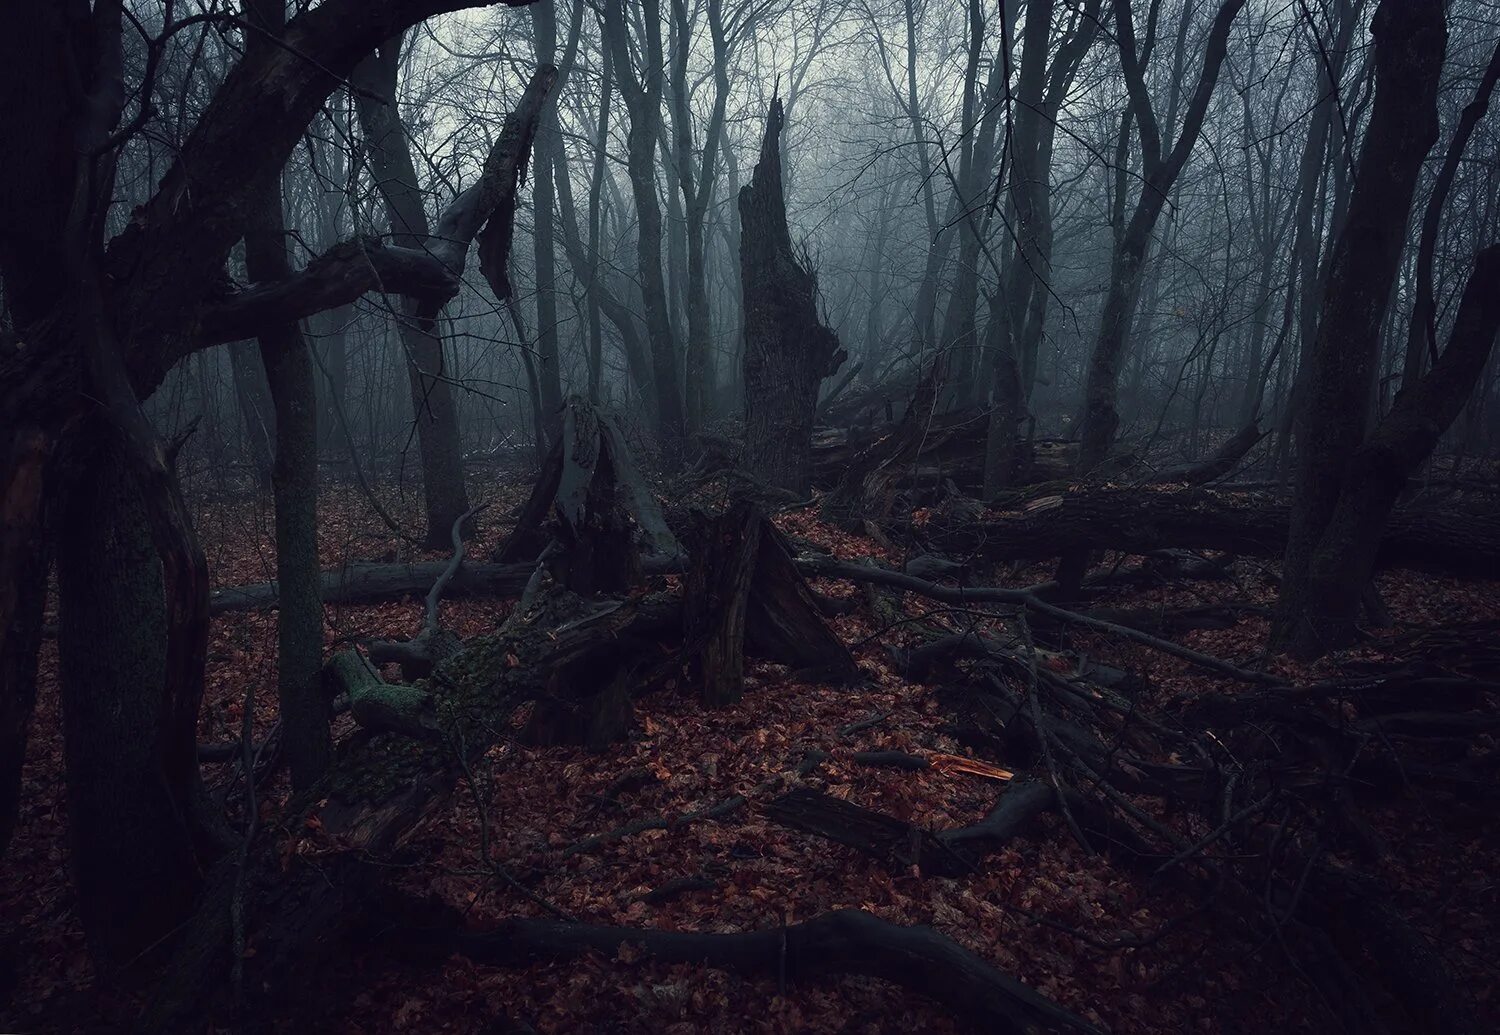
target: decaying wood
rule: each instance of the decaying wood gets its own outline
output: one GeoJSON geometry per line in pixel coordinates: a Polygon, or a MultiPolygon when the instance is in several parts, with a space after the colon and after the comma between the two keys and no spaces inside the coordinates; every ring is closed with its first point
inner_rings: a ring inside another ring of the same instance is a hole
{"type": "Polygon", "coordinates": [[[486,933],[465,932],[456,924],[442,930],[403,930],[398,937],[408,942],[420,941],[443,952],[456,952],[491,965],[517,965],[573,959],[591,953],[614,959],[627,946],[636,946],[644,956],[662,963],[694,963],[754,973],[774,974],[792,982],[825,974],[861,974],[885,979],[937,1001],[979,1030],[1020,1035],[1045,1027],[1091,1035],[1103,1035],[1098,1028],[1009,976],[930,928],[897,926],[861,910],[834,911],[792,926],[731,934],[615,928],[515,918],[486,933]]]}
{"type": "Polygon", "coordinates": [[[781,99],[773,98],[768,109],[760,152],[750,183],[741,189],[738,198],[744,337],[745,467],[751,477],[767,485],[805,496],[811,487],[811,440],[822,379],[833,374],[848,356],[834,332],[820,319],[817,276],[794,250],[788,226],[782,180],[781,137],[784,114],[781,99]]]}
{"type": "MultiPolygon", "coordinates": [[[[321,574],[322,597],[326,605],[382,602],[412,596],[425,596],[450,566],[451,560],[407,563],[356,562],[321,574]]],[[[483,596],[512,597],[521,593],[535,565],[523,563],[483,563],[463,562],[453,574],[443,592],[449,598],[483,596]]],[[[210,614],[270,609],[276,607],[278,598],[276,582],[221,588],[211,593],[210,614]]]]}
{"type": "Polygon", "coordinates": [[[562,431],[513,530],[495,551],[494,560],[501,564],[534,561],[554,537],[561,547],[553,571],[560,582],[579,592],[623,590],[637,582],[644,562],[679,559],[682,551],[613,420],[579,397],[569,399],[562,418],[562,431]]]}
{"type": "MultiPolygon", "coordinates": [[[[1289,522],[1288,504],[1263,495],[1219,492],[1204,489],[1152,490],[1103,488],[1012,501],[1010,509],[980,522],[930,522],[920,530],[936,549],[951,555],[971,553],[993,560],[1055,557],[1074,550],[1110,549],[1143,554],[1165,547],[1210,549],[1251,556],[1279,556],[1285,545],[1289,522]]],[[[1462,574],[1500,568],[1500,520],[1460,511],[1411,510],[1394,511],[1381,537],[1376,563],[1382,567],[1402,567],[1462,574]]]]}
{"type": "Polygon", "coordinates": [[[738,702],[743,692],[743,664],[746,614],[760,546],[762,517],[749,503],[739,503],[718,518],[700,518],[692,565],[684,584],[684,637],[691,680],[701,686],[702,701],[711,708],[738,702]]]}
{"type": "Polygon", "coordinates": [[[889,815],[807,788],[795,788],[767,805],[767,814],[778,822],[851,847],[880,861],[898,873],[910,871],[927,876],[959,876],[973,873],[973,862],[956,852],[932,833],[889,815]]]}
{"type": "Polygon", "coordinates": [[[325,665],[322,677],[330,698],[339,693],[347,693],[352,716],[365,728],[377,732],[389,732],[419,739],[434,738],[439,732],[433,701],[430,694],[416,687],[385,683],[370,663],[355,650],[347,650],[334,655],[325,665]]]}

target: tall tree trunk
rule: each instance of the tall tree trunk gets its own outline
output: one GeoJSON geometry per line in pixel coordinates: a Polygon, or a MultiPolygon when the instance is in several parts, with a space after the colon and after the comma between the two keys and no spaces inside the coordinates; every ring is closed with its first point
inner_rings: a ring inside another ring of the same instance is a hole
{"type": "MultiPolygon", "coordinates": [[[[280,597],[278,613],[278,702],[283,742],[295,790],[310,786],[326,769],[332,754],[328,704],[320,686],[323,648],[323,619],[317,539],[317,404],[310,351],[297,323],[289,322],[268,327],[260,336],[260,352],[276,413],[277,429],[272,485],[275,506],[276,566],[280,597]]],[[[276,281],[292,274],[286,247],[280,171],[264,180],[248,214],[245,237],[246,270],[253,282],[276,281]]],[[[285,0],[254,0],[246,6],[247,16],[264,31],[247,34],[247,49],[273,46],[285,23],[285,0]]]]}
{"type": "Polygon", "coordinates": [[[745,465],[749,473],[766,484],[807,495],[811,479],[811,438],[821,380],[835,371],[846,356],[833,332],[821,323],[817,311],[817,282],[815,274],[802,266],[794,252],[788,230],[782,186],[779,139],[784,111],[779,99],[771,101],[758,162],[750,183],[740,191],[738,204],[742,227],[740,256],[745,324],[745,465]]]}
{"type": "MultiPolygon", "coordinates": [[[[558,327],[556,241],[556,179],[559,174],[556,157],[561,148],[561,132],[557,111],[557,100],[555,91],[543,110],[533,147],[535,155],[533,179],[533,232],[537,301],[536,345],[541,396],[540,404],[549,438],[554,437],[560,418],[562,399],[558,327]]],[[[557,49],[557,31],[555,11],[551,4],[541,3],[530,6],[538,66],[555,64],[557,49]]]]}
{"type": "MultiPolygon", "coordinates": [[[[413,417],[417,427],[426,511],[426,546],[446,549],[454,522],[469,510],[464,480],[456,400],[446,372],[444,349],[435,317],[426,314],[414,299],[403,299],[398,322],[408,370],[413,417]]],[[[408,140],[396,102],[401,38],[388,39],[359,65],[353,77],[356,104],[371,172],[384,201],[392,240],[400,246],[423,248],[430,237],[429,223],[408,140]]]]}
{"type": "Polygon", "coordinates": [[[1146,85],[1142,57],[1137,54],[1130,0],[1114,0],[1116,27],[1124,73],[1130,96],[1130,109],[1140,137],[1144,176],[1138,202],[1113,251],[1109,284],[1097,336],[1088,367],[1079,464],[1079,473],[1086,473],[1106,458],[1119,422],[1117,404],[1119,369],[1128,345],[1130,327],[1136,309],[1145,255],[1154,229],[1168,195],[1196,143],[1226,53],[1229,29],[1245,0],[1222,0],[1204,47],[1203,65],[1177,139],[1170,152],[1163,154],[1161,133],[1146,85]]]}
{"type": "Polygon", "coordinates": [[[679,450],[686,430],[679,374],[678,347],[670,316],[670,307],[663,270],[663,235],[662,216],[655,180],[657,142],[660,128],[664,72],[659,0],[642,0],[643,39],[641,45],[643,65],[641,78],[636,77],[622,4],[615,0],[604,3],[603,30],[606,44],[611,50],[616,84],[631,119],[627,137],[627,164],[637,216],[637,257],[641,292],[646,318],[653,380],[658,408],[659,430],[664,448],[670,453],[679,450]]]}
{"type": "Polygon", "coordinates": [[[1370,404],[1371,371],[1379,356],[1381,332],[1404,242],[1407,217],[1425,156],[1436,141],[1439,127],[1436,99],[1446,42],[1442,0],[1383,0],[1372,21],[1376,78],[1374,107],[1357,168],[1347,214],[1332,253],[1318,335],[1307,358],[1306,400],[1300,411],[1292,519],[1272,637],[1272,645],[1311,655],[1347,641],[1353,625],[1341,615],[1320,616],[1310,592],[1309,568],[1339,503],[1345,471],[1365,435],[1370,404]]]}

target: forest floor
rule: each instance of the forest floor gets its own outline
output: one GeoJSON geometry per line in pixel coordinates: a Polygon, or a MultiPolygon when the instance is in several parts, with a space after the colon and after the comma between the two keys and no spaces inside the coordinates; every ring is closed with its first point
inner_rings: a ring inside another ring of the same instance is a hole
{"type": "MultiPolygon", "coordinates": [[[[600,753],[503,741],[406,845],[400,887],[459,907],[478,930],[513,915],[541,915],[534,896],[591,923],[730,932],[793,923],[832,909],[858,906],[893,922],[927,924],[1116,1035],[1325,1030],[1328,1016],[1276,946],[1227,935],[1179,881],[1150,879],[1079,848],[1061,817],[1048,815],[989,858],[977,876],[955,879],[898,874],[862,854],[770,822],[753,790],[777,774],[932,829],[975,823],[1005,791],[1005,784],[978,776],[868,767],[851,762],[855,751],[961,754],[940,689],[900,679],[865,608],[831,620],[870,678],[853,688],[799,683],[777,665],[751,664],[743,701],[722,711],[704,711],[689,688],[670,686],[639,699],[631,738],[600,753]],[[578,853],[568,847],[641,818],[676,816],[738,793],[749,805],[721,820],[645,831],[578,853]],[[791,772],[813,750],[829,756],[816,774],[798,779],[791,772]],[[528,885],[525,898],[493,877],[496,862],[528,885]]],[[[328,966],[326,999],[299,1006],[297,1031],[430,1032],[505,1031],[516,1020],[541,1031],[955,1031],[950,1012],[874,979],[839,978],[788,986],[711,969],[637,961],[631,954],[520,969],[489,967],[458,957],[426,967],[355,945],[328,966]]],[[[0,876],[0,1031],[104,1031],[131,1006],[96,988],[69,889],[55,639],[43,644],[39,698],[24,775],[21,822],[0,876]]],[[[1491,1029],[1500,1030],[1500,899],[1493,860],[1500,857],[1500,830],[1484,810],[1415,793],[1364,814],[1390,851],[1377,868],[1405,917],[1430,938],[1491,1029]]],[[[275,711],[275,612],[244,612],[214,618],[200,740],[232,741],[248,699],[262,735],[275,711]]],[[[1368,660],[1411,641],[1412,631],[1456,622],[1500,622],[1496,585],[1399,571],[1379,580],[1395,624],[1354,654],[1368,660]]],[[[248,499],[201,502],[198,515],[215,587],[267,581],[275,568],[271,515],[264,501],[248,499]]],[[[322,564],[411,557],[354,490],[330,485],[321,500],[322,564]]],[[[1141,675],[1152,703],[1164,708],[1225,684],[1177,660],[1099,633],[1075,638],[1072,649],[1141,675]]],[[[1274,599],[1274,570],[1250,564],[1232,581],[1116,590],[1105,603],[1139,609],[1223,602],[1264,607],[1274,599]]],[[[420,599],[374,606],[328,606],[326,633],[329,650],[366,636],[410,636],[421,626],[420,599]]],[[[1267,632],[1265,614],[1248,610],[1233,628],[1185,632],[1175,638],[1195,650],[1247,664],[1258,657],[1267,632]]],[[[778,516],[781,528],[848,559],[870,557],[900,563],[881,544],[822,526],[804,511],[778,516]]],[[[465,638],[496,630],[514,602],[471,598],[442,604],[443,624],[465,638]]],[[[527,485],[496,490],[469,550],[484,558],[506,530],[527,485]]],[[[262,789],[261,822],[292,851],[318,851],[316,830],[287,831],[276,823],[287,786],[275,781],[262,789]]],[[[1047,578],[1041,567],[1006,570],[976,582],[1022,586],[1047,578]]],[[[416,500],[391,496],[391,511],[415,528],[416,500]]],[[[818,579],[814,586],[833,597],[859,596],[849,583],[818,579]]],[[[932,609],[907,596],[912,613],[932,609]]]]}

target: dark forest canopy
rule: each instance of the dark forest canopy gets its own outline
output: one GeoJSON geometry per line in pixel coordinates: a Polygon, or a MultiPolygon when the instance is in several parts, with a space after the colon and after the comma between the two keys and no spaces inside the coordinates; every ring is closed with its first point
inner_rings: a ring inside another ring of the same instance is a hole
{"type": "MultiPolygon", "coordinates": [[[[607,982],[607,961],[704,964],[776,992],[845,975],[880,978],[860,1008],[894,1031],[943,1015],[985,1030],[1170,1030],[1191,1015],[1227,1031],[1236,982],[1283,986],[1273,1014],[1313,1030],[1462,1032],[1493,1028],[1496,974],[1443,951],[1448,912],[1416,915],[1402,808],[1416,808],[1455,874],[1493,847],[1464,833],[1464,816],[1497,793],[1493,573],[1500,569],[1500,115],[1500,8],[1483,0],[60,0],[0,11],[0,425],[0,850],[19,861],[0,901],[29,958],[0,956],[0,1026],[292,1029],[327,959],[401,989],[457,956],[484,970],[563,961],[607,982]],[[1036,844],[1059,880],[1128,885],[1167,926],[1039,918],[983,881],[1036,844]],[[1140,1018],[1127,953],[1191,954],[1195,933],[1224,946],[1222,998],[1148,979],[1160,1023],[1140,1018]],[[59,875],[49,929],[74,939],[98,998],[64,996],[23,883],[44,856],[59,875]],[[734,913],[735,864],[798,856],[777,881],[825,891],[761,914],[734,913]],[[1052,980],[1066,956],[993,951],[1021,931],[1114,956],[1112,991],[1052,980]],[[858,876],[840,892],[810,879],[834,844],[850,871],[914,883],[882,908],[858,876]],[[681,874],[651,854],[706,826],[699,848],[725,856],[681,874]],[[660,885],[637,892],[575,862],[604,852],[660,885]],[[479,860],[419,893],[395,871],[445,867],[460,848],[479,860]],[[982,810],[955,779],[1007,787],[982,810]],[[702,763],[708,783],[691,795],[669,775],[702,763]],[[775,845],[727,850],[736,823],[775,845]],[[979,887],[956,913],[938,881],[979,887]],[[545,802],[557,826],[527,827],[526,806],[545,802]]],[[[700,1003],[675,1019],[712,1029],[722,1017],[700,1003]]],[[[358,1029],[369,1001],[317,1023],[358,1029]]],[[[1492,920],[1463,951],[1496,950],[1492,920]]],[[[534,1023],[587,1027],[588,1011],[534,1023]]]]}

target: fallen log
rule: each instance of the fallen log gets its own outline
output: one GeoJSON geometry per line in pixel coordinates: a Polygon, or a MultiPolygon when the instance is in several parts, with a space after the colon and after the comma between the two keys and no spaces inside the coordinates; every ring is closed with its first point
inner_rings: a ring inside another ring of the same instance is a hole
{"type": "MultiPolygon", "coordinates": [[[[321,595],[325,604],[376,603],[427,594],[450,565],[451,560],[408,563],[354,562],[344,567],[324,572],[321,576],[321,595]]],[[[534,568],[533,564],[520,563],[504,564],[466,562],[459,566],[444,589],[445,596],[452,598],[481,596],[516,597],[523,589],[534,568]]],[[[278,605],[278,588],[275,582],[218,588],[210,596],[210,614],[271,609],[278,605]]]]}
{"type": "Polygon", "coordinates": [[[440,952],[456,952],[483,964],[515,966],[574,959],[592,953],[614,959],[627,944],[657,962],[700,964],[798,981],[826,974],[855,974],[881,978],[930,998],[965,1019],[975,1030],[1020,1035],[1036,1031],[1038,1026],[1093,1035],[1104,1035],[1099,1028],[992,966],[931,927],[894,925],[862,910],[848,909],[827,913],[796,925],[736,933],[703,933],[596,926],[514,918],[485,933],[458,930],[401,930],[394,936],[407,945],[421,943],[440,952]]]}
{"type": "MultiPolygon", "coordinates": [[[[1290,505],[1264,496],[1200,490],[1110,489],[1089,489],[1016,502],[1014,508],[981,522],[930,521],[919,529],[934,549],[947,554],[972,553],[993,560],[1047,558],[1081,550],[1115,550],[1143,554],[1166,547],[1208,549],[1258,556],[1279,556],[1286,545],[1290,505]]],[[[1381,539],[1376,565],[1468,574],[1500,568],[1500,520],[1457,511],[1399,510],[1391,514],[1381,539]]]]}
{"type": "Polygon", "coordinates": [[[890,815],[807,788],[796,788],[768,803],[767,814],[777,822],[848,846],[875,859],[897,873],[909,871],[926,876],[961,876],[971,874],[975,868],[971,860],[957,853],[932,833],[890,815]]]}
{"type": "MultiPolygon", "coordinates": [[[[323,572],[320,577],[323,603],[336,605],[386,602],[407,597],[425,597],[452,562],[444,561],[397,563],[355,561],[343,567],[323,572]]],[[[444,588],[444,598],[519,597],[536,569],[535,563],[501,563],[473,562],[465,558],[444,588]]],[[[211,593],[210,614],[215,616],[226,613],[272,609],[278,606],[278,588],[275,582],[221,588],[211,593]]],[[[681,556],[648,556],[642,560],[643,575],[678,574],[684,569],[681,556]]]]}

